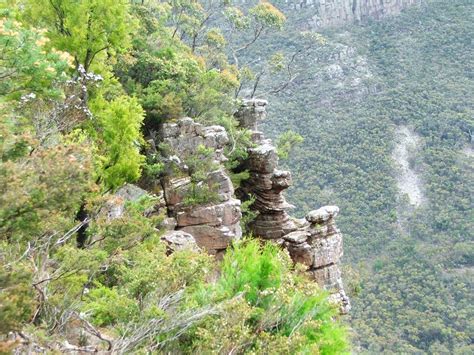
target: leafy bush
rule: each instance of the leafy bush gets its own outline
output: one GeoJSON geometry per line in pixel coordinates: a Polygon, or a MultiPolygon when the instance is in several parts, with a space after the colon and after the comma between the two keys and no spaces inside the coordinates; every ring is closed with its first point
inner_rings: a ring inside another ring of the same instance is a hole
{"type": "Polygon", "coordinates": [[[220,276],[216,283],[196,295],[199,302],[221,302],[230,299],[230,303],[224,306],[225,316],[212,317],[203,325],[199,325],[195,331],[198,336],[192,344],[193,351],[202,352],[214,352],[224,349],[228,351],[235,349],[242,353],[249,352],[265,352],[270,350],[275,353],[285,353],[289,351],[300,353],[319,353],[326,354],[343,353],[348,347],[346,332],[343,326],[334,321],[338,310],[327,302],[327,294],[307,279],[302,270],[292,271],[293,264],[287,253],[282,251],[275,244],[267,243],[262,246],[258,240],[252,239],[236,243],[225,256],[221,266],[220,276]],[[220,336],[210,336],[216,331],[220,336]]]}
{"type": "Polygon", "coordinates": [[[219,165],[214,162],[214,151],[212,148],[208,148],[203,145],[199,145],[194,153],[190,155],[184,160],[187,167],[187,172],[192,180],[189,187],[187,190],[183,200],[184,205],[187,206],[201,205],[218,201],[218,195],[214,186],[210,185],[206,180],[209,173],[217,169],[219,165]]]}
{"type": "Polygon", "coordinates": [[[144,161],[144,157],[140,153],[141,133],[140,131],[143,119],[143,110],[136,99],[125,96],[120,96],[109,102],[101,98],[97,98],[94,102],[91,103],[92,110],[95,114],[98,121],[100,135],[96,139],[96,143],[99,147],[99,152],[103,154],[99,159],[99,165],[98,172],[100,181],[108,187],[112,188],[116,188],[127,182],[132,182],[140,178],[141,166],[144,161]]]}
{"type": "MultiPolygon", "coordinates": [[[[32,272],[24,263],[18,264],[7,264],[5,259],[6,255],[0,254],[0,265],[2,265],[0,272],[0,335],[5,335],[12,331],[17,331],[21,330],[24,324],[30,319],[33,314],[35,303],[33,290],[30,285],[33,277],[32,272]]],[[[6,251],[7,247],[2,243],[2,250],[6,251]]]]}

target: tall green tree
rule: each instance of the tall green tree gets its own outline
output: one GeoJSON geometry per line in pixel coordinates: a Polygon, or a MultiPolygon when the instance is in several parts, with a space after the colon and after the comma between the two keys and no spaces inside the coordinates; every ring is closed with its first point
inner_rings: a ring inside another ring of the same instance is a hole
{"type": "Polygon", "coordinates": [[[131,35],[136,28],[136,24],[129,12],[130,4],[126,1],[102,0],[84,0],[80,1],[70,0],[28,0],[24,18],[38,26],[46,28],[52,45],[59,49],[65,50],[74,55],[76,66],[82,65],[87,72],[95,61],[103,62],[108,58],[113,58],[130,47],[131,41],[131,35]]]}
{"type": "MultiPolygon", "coordinates": [[[[93,128],[99,132],[95,138],[98,146],[103,148],[99,150],[99,163],[98,174],[99,181],[103,182],[108,188],[115,188],[119,187],[125,183],[137,180],[140,176],[141,168],[144,158],[140,153],[141,136],[140,131],[144,115],[143,110],[139,104],[137,99],[122,95],[109,102],[100,97],[91,103],[92,111],[96,112],[97,124],[99,126],[93,128]]],[[[94,135],[95,131],[90,133],[94,135]]]]}

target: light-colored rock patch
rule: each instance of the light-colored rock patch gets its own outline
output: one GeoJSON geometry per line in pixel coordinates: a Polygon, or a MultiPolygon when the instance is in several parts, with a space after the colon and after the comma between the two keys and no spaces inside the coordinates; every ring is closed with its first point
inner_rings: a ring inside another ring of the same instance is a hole
{"type": "Polygon", "coordinates": [[[401,126],[396,131],[396,145],[392,155],[393,160],[396,162],[397,173],[396,174],[398,187],[401,194],[405,194],[408,196],[410,203],[416,207],[422,205],[425,199],[423,192],[423,184],[419,173],[415,167],[410,166],[410,160],[416,152],[420,144],[419,137],[409,128],[405,126],[401,126]]]}

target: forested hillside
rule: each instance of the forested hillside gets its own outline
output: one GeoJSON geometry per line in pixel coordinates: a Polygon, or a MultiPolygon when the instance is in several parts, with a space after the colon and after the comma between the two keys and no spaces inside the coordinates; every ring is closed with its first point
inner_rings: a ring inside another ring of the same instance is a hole
{"type": "MultiPolygon", "coordinates": [[[[285,163],[294,173],[294,188],[289,191],[289,199],[300,212],[321,204],[334,203],[341,207],[341,227],[345,235],[345,260],[360,276],[344,277],[357,296],[353,298],[352,324],[357,346],[361,352],[432,353],[473,353],[473,242],[474,204],[473,145],[474,49],[473,42],[474,5],[470,0],[430,1],[405,11],[399,16],[380,21],[322,31],[325,41],[317,46],[307,46],[299,33],[306,25],[310,10],[301,9],[287,12],[291,26],[281,34],[266,38],[266,43],[251,55],[257,58],[274,50],[282,50],[288,58],[298,52],[296,64],[292,64],[293,78],[285,91],[270,96],[270,117],[264,129],[276,136],[289,129],[301,134],[305,140],[285,163]]],[[[274,78],[261,85],[261,96],[274,87],[274,78]]]]}

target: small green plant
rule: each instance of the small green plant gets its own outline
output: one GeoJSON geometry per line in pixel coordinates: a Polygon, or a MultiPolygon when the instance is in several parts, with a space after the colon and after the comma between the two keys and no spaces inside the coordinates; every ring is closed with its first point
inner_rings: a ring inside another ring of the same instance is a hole
{"type": "Polygon", "coordinates": [[[277,142],[277,152],[280,159],[288,159],[289,155],[291,151],[295,146],[300,144],[304,141],[303,137],[299,134],[291,130],[288,130],[280,135],[277,142]]]}
{"type": "Polygon", "coordinates": [[[187,171],[191,179],[191,182],[183,201],[184,205],[189,206],[201,205],[218,201],[218,195],[215,186],[207,182],[208,173],[217,169],[218,167],[214,160],[214,150],[203,145],[199,145],[194,154],[192,154],[185,159],[185,163],[187,167],[187,171]]]}
{"type": "Polygon", "coordinates": [[[249,234],[249,226],[251,222],[255,220],[259,213],[258,211],[250,209],[252,205],[255,201],[255,196],[249,196],[251,197],[247,200],[242,202],[241,207],[242,217],[240,222],[243,233],[244,235],[249,234]]]}
{"type": "Polygon", "coordinates": [[[204,205],[209,203],[218,202],[219,197],[214,187],[201,182],[197,183],[191,182],[191,183],[183,200],[183,204],[186,206],[193,206],[204,205]]]}

